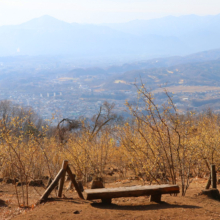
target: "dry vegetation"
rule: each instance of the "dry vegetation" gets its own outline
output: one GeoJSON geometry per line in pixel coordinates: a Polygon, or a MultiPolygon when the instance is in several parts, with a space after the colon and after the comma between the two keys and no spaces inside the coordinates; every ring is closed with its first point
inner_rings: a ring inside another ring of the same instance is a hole
{"type": "Polygon", "coordinates": [[[100,111],[91,120],[81,119],[77,121],[66,119],[62,120],[57,127],[53,128],[38,118],[32,111],[12,106],[10,102],[5,101],[0,104],[1,117],[0,124],[0,171],[3,178],[10,178],[21,183],[21,187],[16,187],[18,206],[29,206],[29,188],[28,184],[31,180],[42,179],[45,175],[54,178],[64,159],[68,160],[72,170],[76,175],[78,179],[82,179],[85,184],[95,176],[112,175],[115,169],[123,176],[128,172],[148,184],[175,183],[180,180],[181,186],[181,193],[184,197],[193,177],[200,177],[209,172],[210,164],[214,163],[218,168],[220,161],[220,123],[219,116],[209,111],[202,114],[197,114],[190,112],[181,116],[167,93],[167,104],[162,109],[158,109],[151,94],[142,83],[141,87],[137,86],[139,102],[143,108],[126,103],[133,118],[126,122],[112,113],[114,106],[107,103],[100,107],[100,111]]]}

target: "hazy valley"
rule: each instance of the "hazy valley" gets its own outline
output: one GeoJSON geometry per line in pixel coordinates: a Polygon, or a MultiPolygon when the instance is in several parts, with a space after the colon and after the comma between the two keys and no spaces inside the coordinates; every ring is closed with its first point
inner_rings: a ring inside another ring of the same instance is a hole
{"type": "Polygon", "coordinates": [[[56,113],[60,118],[64,117],[75,118],[81,116],[90,117],[98,111],[100,105],[105,101],[116,103],[115,110],[120,115],[129,116],[125,111],[125,100],[135,103],[137,96],[136,89],[134,85],[135,81],[139,84],[141,79],[146,87],[155,94],[156,102],[160,105],[165,102],[163,91],[159,87],[165,88],[172,93],[173,100],[181,112],[188,110],[196,110],[201,111],[210,107],[217,112],[219,108],[220,80],[219,72],[220,70],[220,50],[212,50],[185,56],[176,56],[164,58],[159,58],[143,61],[126,63],[122,65],[109,65],[99,67],[94,64],[83,68],[81,63],[74,62],[74,60],[63,57],[37,56],[26,56],[4,57],[0,57],[0,100],[8,99],[18,104],[32,107],[45,119],[51,118],[52,113],[56,113]]]}

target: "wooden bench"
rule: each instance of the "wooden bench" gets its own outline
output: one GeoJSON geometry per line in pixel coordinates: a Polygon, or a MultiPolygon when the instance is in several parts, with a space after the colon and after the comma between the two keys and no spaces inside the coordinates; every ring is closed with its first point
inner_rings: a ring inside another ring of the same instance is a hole
{"type": "Polygon", "coordinates": [[[164,194],[175,194],[179,193],[179,186],[175,185],[170,185],[166,184],[164,185],[160,185],[140,186],[120,187],[116,188],[106,188],[92,189],[88,189],[84,191],[86,198],[84,199],[88,200],[101,199],[103,203],[105,203],[110,204],[112,199],[112,198],[127,197],[132,197],[147,196],[151,195],[150,201],[159,202],[161,202],[161,195],[164,194]]]}

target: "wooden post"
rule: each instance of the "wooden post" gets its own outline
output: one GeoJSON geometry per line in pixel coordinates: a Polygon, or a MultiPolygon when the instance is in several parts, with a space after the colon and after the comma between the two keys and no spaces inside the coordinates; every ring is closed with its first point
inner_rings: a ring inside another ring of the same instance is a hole
{"type": "Polygon", "coordinates": [[[46,190],[42,196],[39,202],[41,203],[42,202],[46,200],[47,200],[48,197],[52,191],[57,185],[59,180],[66,171],[63,169],[62,168],[54,179],[52,183],[50,185],[46,190]]]}
{"type": "Polygon", "coordinates": [[[78,185],[81,192],[84,192],[83,184],[82,181],[77,181],[77,185],[78,185]]]}
{"type": "Polygon", "coordinates": [[[72,172],[68,165],[67,166],[66,170],[75,188],[78,194],[81,199],[84,199],[84,197],[75,179],[75,174],[72,174],[72,172]]]}
{"type": "Polygon", "coordinates": [[[211,185],[211,173],[210,175],[206,185],[205,189],[209,189],[211,185]]]}
{"type": "Polygon", "coordinates": [[[151,203],[152,201],[158,203],[162,202],[161,201],[161,194],[154,194],[156,195],[151,195],[150,200],[151,203]]]}
{"type": "Polygon", "coordinates": [[[211,166],[211,178],[212,188],[216,188],[215,189],[217,188],[217,184],[215,183],[217,183],[216,176],[215,166],[213,163],[211,166]]]}
{"type": "Polygon", "coordinates": [[[65,170],[65,171],[62,175],[60,179],[58,190],[58,197],[62,197],[62,192],[65,179],[66,169],[68,164],[68,161],[66,160],[64,160],[62,165],[62,169],[65,170]]]}

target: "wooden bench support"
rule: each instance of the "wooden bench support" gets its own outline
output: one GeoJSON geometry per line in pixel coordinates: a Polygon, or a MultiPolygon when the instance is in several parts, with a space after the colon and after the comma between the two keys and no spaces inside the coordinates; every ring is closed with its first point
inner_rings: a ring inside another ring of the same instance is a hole
{"type": "Polygon", "coordinates": [[[55,178],[49,185],[44,193],[40,199],[37,203],[38,204],[43,203],[41,202],[46,202],[47,199],[50,194],[55,188],[58,184],[59,181],[58,193],[58,197],[62,197],[62,193],[65,179],[65,176],[66,172],[67,172],[78,194],[81,199],[84,199],[83,195],[75,179],[75,174],[73,174],[69,166],[68,165],[68,161],[64,160],[63,163],[62,167],[58,174],[57,174],[55,178]]]}
{"type": "Polygon", "coordinates": [[[50,194],[53,190],[58,184],[59,180],[63,175],[63,173],[64,175],[66,171],[63,169],[61,169],[55,178],[46,190],[42,196],[39,201],[39,203],[45,202],[50,194]]]}
{"type": "Polygon", "coordinates": [[[60,178],[58,190],[58,197],[62,197],[63,186],[64,184],[65,179],[66,169],[68,165],[68,161],[65,160],[64,162],[63,160],[62,169],[65,170],[60,178]]]}
{"type": "Polygon", "coordinates": [[[112,203],[112,199],[111,198],[109,199],[101,199],[103,204],[110,205],[112,203]]]}
{"type": "Polygon", "coordinates": [[[161,202],[161,196],[163,195],[159,194],[154,194],[156,195],[151,195],[150,198],[150,202],[154,202],[159,203],[161,202]]]}
{"type": "Polygon", "coordinates": [[[75,188],[78,194],[81,199],[84,199],[84,197],[75,179],[75,173],[74,175],[69,167],[68,165],[66,169],[66,170],[75,188]]]}

